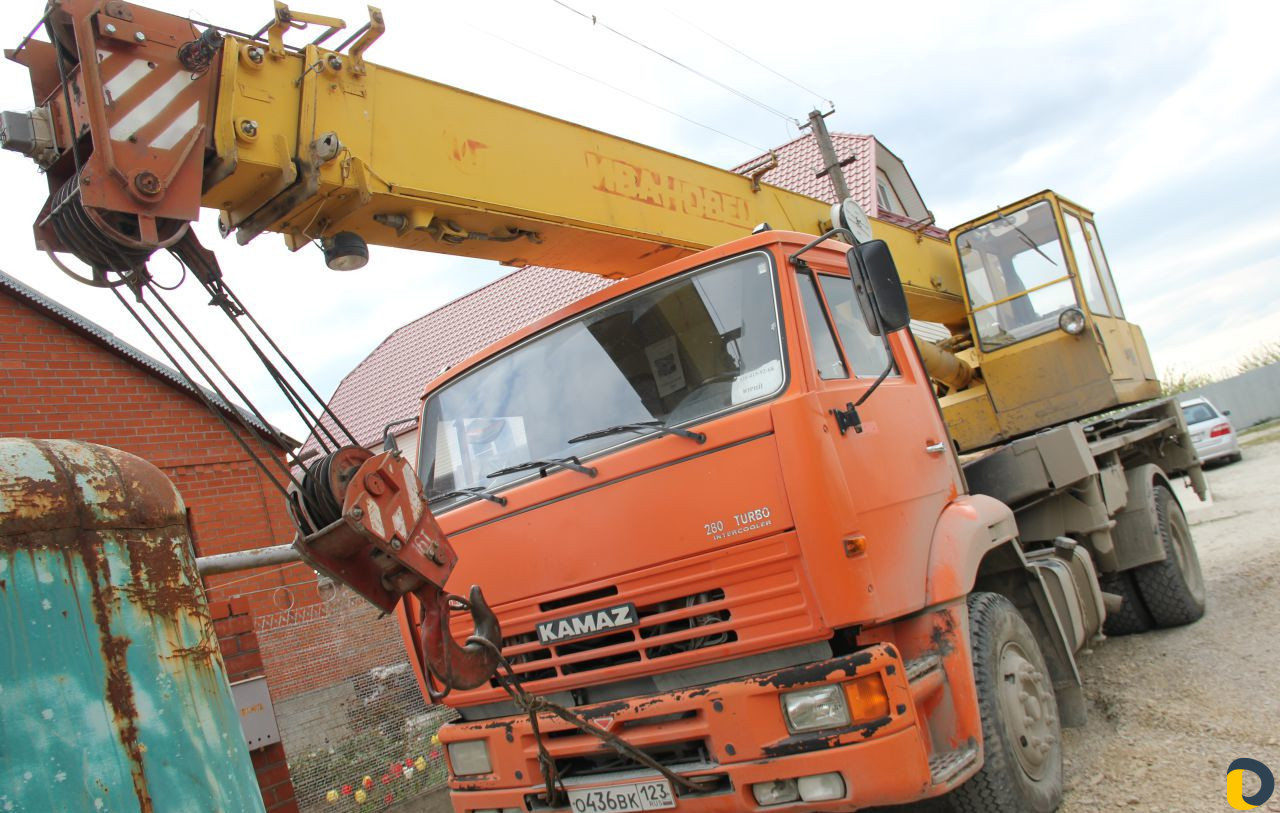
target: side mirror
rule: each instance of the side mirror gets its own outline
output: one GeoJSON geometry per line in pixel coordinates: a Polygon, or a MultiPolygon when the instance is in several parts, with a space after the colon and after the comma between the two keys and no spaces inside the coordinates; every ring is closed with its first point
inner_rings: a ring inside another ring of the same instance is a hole
{"type": "Polygon", "coordinates": [[[1231,414],[1231,410],[1223,410],[1222,413],[1225,416],[1230,416],[1231,414]]]}
{"type": "Polygon", "coordinates": [[[856,295],[861,307],[868,329],[877,336],[897,331],[907,326],[910,320],[906,299],[894,261],[886,243],[880,239],[862,243],[848,251],[847,260],[856,295]]]}

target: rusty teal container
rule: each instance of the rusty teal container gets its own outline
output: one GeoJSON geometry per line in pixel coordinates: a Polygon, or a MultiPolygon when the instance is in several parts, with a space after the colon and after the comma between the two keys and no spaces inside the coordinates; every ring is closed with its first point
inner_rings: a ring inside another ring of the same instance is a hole
{"type": "Polygon", "coordinates": [[[196,572],[183,501],[159,469],[137,457],[109,448],[81,442],[0,439],[0,812],[47,813],[54,811],[193,813],[265,810],[230,691],[218,644],[196,572]]]}

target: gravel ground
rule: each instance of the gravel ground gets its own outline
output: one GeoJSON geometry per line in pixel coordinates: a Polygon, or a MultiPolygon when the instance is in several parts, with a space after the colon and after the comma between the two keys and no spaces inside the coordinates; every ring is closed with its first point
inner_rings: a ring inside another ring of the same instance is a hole
{"type": "MultiPolygon", "coordinates": [[[[1280,491],[1280,431],[1247,437],[1244,462],[1209,470],[1212,504],[1197,504],[1194,495],[1180,494],[1190,522],[1207,582],[1208,612],[1200,622],[1183,628],[1107,640],[1079,660],[1091,713],[1088,726],[1064,731],[1067,789],[1063,813],[1119,809],[1173,811],[1230,811],[1225,795],[1227,765],[1238,756],[1261,760],[1280,778],[1280,529],[1276,520],[1280,491]]],[[[1279,792],[1258,811],[1280,811],[1279,792]]],[[[1258,788],[1246,773],[1245,794],[1258,788]]]]}

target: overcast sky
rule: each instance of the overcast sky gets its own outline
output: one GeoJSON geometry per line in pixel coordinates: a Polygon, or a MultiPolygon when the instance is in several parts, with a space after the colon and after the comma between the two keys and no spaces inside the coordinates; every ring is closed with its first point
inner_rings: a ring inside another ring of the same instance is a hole
{"type": "MultiPolygon", "coordinates": [[[[1159,369],[1214,372],[1260,344],[1280,340],[1280,60],[1276,54],[1280,4],[1272,2],[1077,2],[830,4],[569,0],[565,3],[795,119],[832,100],[831,130],[873,134],[904,160],[927,204],[945,228],[1048,187],[1094,210],[1128,316],[1143,328],[1159,369]]],[[[605,30],[553,0],[454,4],[384,1],[388,32],[367,54],[373,61],[722,166],[734,165],[800,134],[789,122],[605,30]],[[706,126],[701,127],[632,98],[641,97],[706,126]]],[[[290,255],[276,235],[265,235],[244,249],[219,238],[210,212],[197,227],[203,243],[216,251],[229,282],[325,395],[394,328],[507,272],[491,264],[373,247],[369,267],[349,275],[329,272],[315,248],[290,255]]],[[[3,269],[146,349],[148,344],[110,294],[76,285],[33,249],[29,227],[47,191],[33,163],[16,153],[1,153],[3,269]]],[[[268,0],[200,4],[154,0],[148,5],[237,30],[256,30],[271,14],[268,0]]],[[[31,107],[25,69],[6,61],[0,69],[0,107],[19,110],[31,107]]],[[[38,17],[42,2],[12,2],[0,38],[13,48],[38,17]]],[[[192,285],[177,298],[197,315],[189,318],[219,346],[232,346],[192,285]]],[[[365,6],[352,0],[313,0],[293,7],[361,22],[365,6]]],[[[266,381],[237,349],[229,356],[254,398],[273,399],[266,381]]],[[[166,256],[152,265],[161,283],[177,280],[177,269],[166,256]]],[[[294,433],[302,430],[276,406],[269,415],[294,433]]]]}

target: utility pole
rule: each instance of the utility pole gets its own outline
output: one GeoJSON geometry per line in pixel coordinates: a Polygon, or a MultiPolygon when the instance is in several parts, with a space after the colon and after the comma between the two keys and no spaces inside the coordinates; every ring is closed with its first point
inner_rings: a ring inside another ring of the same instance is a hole
{"type": "Polygon", "coordinates": [[[850,192],[844,177],[842,168],[856,160],[856,156],[852,155],[842,160],[838,158],[835,147],[825,123],[825,116],[834,113],[834,108],[824,114],[815,109],[809,114],[807,127],[812,131],[817,141],[824,163],[823,168],[815,173],[816,177],[829,176],[833,184],[838,201],[842,201],[850,197],[850,192]]]}

